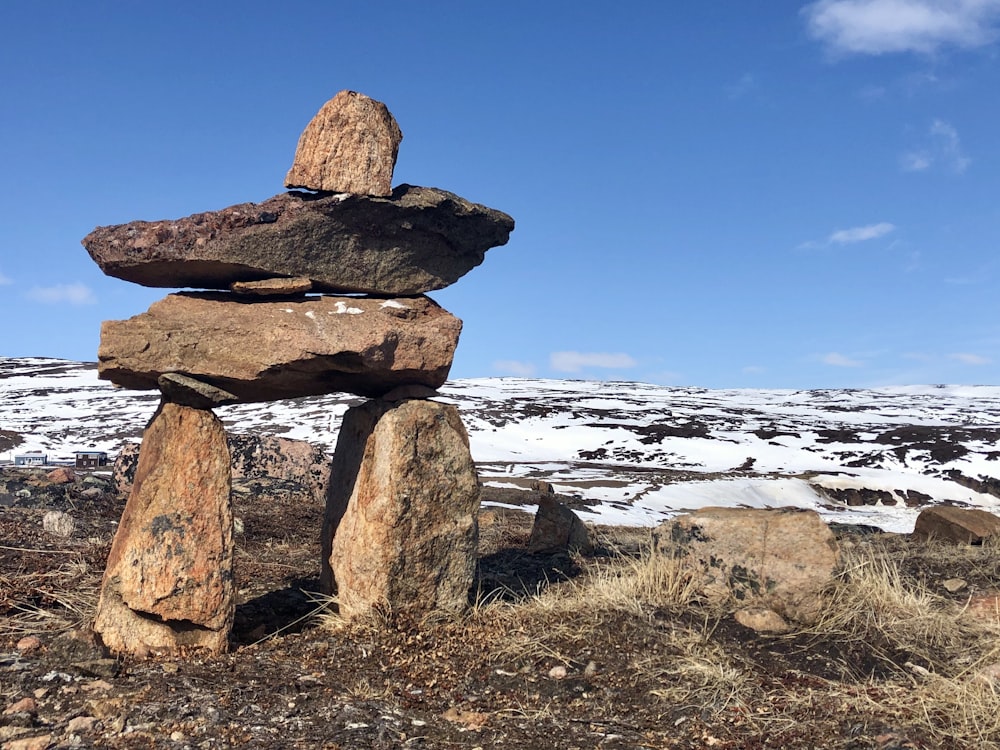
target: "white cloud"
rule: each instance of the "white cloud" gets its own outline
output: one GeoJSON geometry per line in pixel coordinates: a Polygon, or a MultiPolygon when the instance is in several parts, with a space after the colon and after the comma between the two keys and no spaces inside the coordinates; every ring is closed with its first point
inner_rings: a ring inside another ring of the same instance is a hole
{"type": "Polygon", "coordinates": [[[971,161],[963,152],[957,130],[947,122],[940,120],[935,120],[930,129],[930,134],[935,140],[940,158],[949,168],[958,173],[964,172],[971,161]]]}
{"type": "Polygon", "coordinates": [[[77,282],[70,284],[60,284],[48,287],[34,287],[27,292],[26,296],[34,301],[46,304],[52,304],[67,303],[73,305],[80,305],[93,304],[97,301],[91,289],[82,283],[77,282]]]}
{"type": "Polygon", "coordinates": [[[839,54],[879,54],[909,52],[928,54],[945,45],[963,48],[978,47],[992,42],[997,36],[996,24],[1000,14],[1000,0],[819,0],[802,8],[810,35],[823,43],[833,52],[839,54]]]}
{"type": "Polygon", "coordinates": [[[835,231],[828,237],[828,242],[834,244],[851,244],[878,238],[894,231],[895,227],[893,224],[884,222],[876,224],[835,231]]]}
{"type": "Polygon", "coordinates": [[[825,364],[838,367],[860,367],[864,365],[862,361],[854,359],[836,352],[831,352],[821,356],[820,360],[825,364]]]}
{"type": "Polygon", "coordinates": [[[834,231],[823,241],[812,240],[804,242],[797,246],[796,250],[813,250],[828,247],[834,244],[840,245],[856,243],[879,238],[892,232],[897,228],[893,224],[886,222],[882,222],[875,224],[855,227],[834,231]]]}
{"type": "Polygon", "coordinates": [[[742,368],[742,372],[745,374],[762,374],[766,372],[766,368],[761,366],[755,365],[749,365],[742,368]]]}
{"type": "Polygon", "coordinates": [[[958,174],[963,173],[971,163],[971,159],[965,154],[956,128],[945,120],[935,119],[927,131],[926,142],[922,147],[903,154],[900,160],[903,171],[924,171],[936,165],[958,174]]]}
{"type": "Polygon", "coordinates": [[[506,375],[511,375],[521,377],[529,377],[534,375],[536,370],[534,364],[530,363],[513,360],[500,360],[492,362],[492,369],[496,372],[506,375]]]}
{"type": "Polygon", "coordinates": [[[992,359],[971,353],[954,353],[949,355],[950,358],[966,365],[970,365],[974,366],[990,364],[992,359]]]}
{"type": "Polygon", "coordinates": [[[923,171],[929,168],[933,162],[933,160],[929,153],[925,151],[916,151],[903,154],[900,160],[901,168],[905,171],[923,171]]]}
{"type": "Polygon", "coordinates": [[[0,271],[0,286],[13,284],[13,280],[6,276],[0,271]]]}
{"type": "Polygon", "coordinates": [[[571,351],[563,351],[550,354],[550,366],[555,370],[563,372],[578,372],[582,369],[588,367],[612,369],[624,369],[636,366],[637,362],[628,354],[620,353],[587,353],[571,351]]]}

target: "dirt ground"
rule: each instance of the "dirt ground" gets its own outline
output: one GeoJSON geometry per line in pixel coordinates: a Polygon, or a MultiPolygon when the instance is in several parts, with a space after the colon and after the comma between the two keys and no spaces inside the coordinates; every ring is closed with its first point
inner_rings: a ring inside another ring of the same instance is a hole
{"type": "MultiPolygon", "coordinates": [[[[577,586],[589,576],[640,553],[647,532],[635,529],[601,529],[594,556],[530,555],[524,549],[532,519],[517,510],[490,512],[483,518],[476,590],[468,615],[418,625],[386,619],[348,627],[336,624],[317,594],[321,508],[298,493],[251,486],[233,494],[242,525],[235,564],[240,595],[230,653],[141,660],[113,657],[95,644],[88,631],[100,578],[123,500],[93,478],[87,498],[80,497],[82,483],[18,495],[11,469],[3,469],[7,489],[0,488],[0,712],[0,744],[5,748],[438,748],[657,748],[902,750],[906,749],[1000,747],[1000,736],[969,738],[950,716],[923,718],[906,710],[908,692],[920,692],[911,671],[923,654],[895,643],[826,637],[814,632],[762,637],[728,619],[697,610],[583,608],[576,614],[525,605],[542,591],[577,586]],[[77,521],[73,535],[63,538],[42,529],[45,512],[65,510],[77,521]]],[[[996,567],[980,563],[938,570],[908,558],[903,573],[914,578],[964,575],[971,588],[996,586],[996,567]]],[[[865,536],[840,529],[850,544],[866,544],[865,536]]]]}

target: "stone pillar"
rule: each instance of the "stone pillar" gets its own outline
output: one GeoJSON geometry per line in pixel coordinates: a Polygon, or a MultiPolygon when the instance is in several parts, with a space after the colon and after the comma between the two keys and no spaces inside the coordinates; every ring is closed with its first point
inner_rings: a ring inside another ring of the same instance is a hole
{"type": "Polygon", "coordinates": [[[217,653],[226,649],[235,609],[233,574],[233,521],[230,500],[231,479],[230,456],[222,423],[208,410],[163,401],[144,432],[134,483],[108,558],[94,629],[111,650],[143,656],[152,651],[171,652],[183,647],[201,647],[217,653]]]}
{"type": "Polygon", "coordinates": [[[454,406],[426,400],[413,399],[396,402],[373,400],[346,412],[333,460],[322,541],[323,553],[321,585],[329,594],[336,590],[341,615],[349,619],[377,607],[415,617],[434,611],[459,611],[466,607],[475,569],[480,491],[466,431],[454,406]]]}

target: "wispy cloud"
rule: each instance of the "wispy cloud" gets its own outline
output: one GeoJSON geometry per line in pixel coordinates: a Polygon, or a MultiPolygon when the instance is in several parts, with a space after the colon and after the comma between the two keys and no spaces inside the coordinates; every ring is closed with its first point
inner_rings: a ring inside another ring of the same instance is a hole
{"type": "Polygon", "coordinates": [[[82,283],[77,282],[70,284],[59,284],[47,287],[34,287],[26,293],[27,299],[46,304],[56,304],[67,303],[73,305],[81,305],[94,304],[97,300],[91,289],[82,283]]]}
{"type": "Polygon", "coordinates": [[[990,364],[992,360],[986,357],[972,353],[951,353],[949,358],[966,365],[976,366],[990,364]]]}
{"type": "Polygon", "coordinates": [[[924,171],[936,165],[958,174],[963,173],[971,163],[971,159],[964,152],[958,132],[952,124],[936,118],[932,123],[928,131],[926,143],[918,149],[904,153],[899,160],[903,171],[924,171]]]}
{"type": "Polygon", "coordinates": [[[973,48],[991,43],[997,36],[997,23],[1000,18],[1000,0],[820,0],[809,4],[802,9],[809,34],[837,55],[859,54],[876,55],[907,52],[930,54],[943,47],[973,48]]]}
{"type": "Polygon", "coordinates": [[[828,238],[828,242],[832,244],[851,244],[878,238],[894,231],[895,227],[892,223],[884,222],[875,224],[834,231],[828,238]]]}
{"type": "Polygon", "coordinates": [[[838,367],[860,367],[864,365],[864,362],[836,352],[830,352],[820,357],[821,362],[828,365],[838,367]]]}
{"type": "Polygon", "coordinates": [[[6,276],[0,271],[0,286],[13,284],[13,280],[6,276]]]}
{"type": "Polygon", "coordinates": [[[887,235],[896,229],[896,225],[886,222],[837,230],[821,241],[811,240],[800,244],[797,249],[815,249],[837,245],[853,244],[878,238],[887,235]]]}
{"type": "Polygon", "coordinates": [[[572,351],[561,351],[550,354],[550,366],[555,370],[563,372],[578,372],[585,368],[624,369],[636,366],[638,362],[629,355],[624,353],[607,353],[593,352],[589,353],[572,351]]]}
{"type": "Polygon", "coordinates": [[[729,98],[734,100],[743,98],[752,95],[758,90],[759,86],[757,78],[751,73],[744,73],[736,82],[731,84],[726,87],[726,93],[729,98]]]}
{"type": "Polygon", "coordinates": [[[766,372],[766,368],[762,366],[754,365],[749,365],[742,368],[742,372],[745,374],[755,375],[758,374],[762,374],[766,372]]]}
{"type": "Polygon", "coordinates": [[[493,371],[504,375],[511,375],[521,377],[529,377],[534,375],[536,371],[535,365],[531,363],[513,360],[497,360],[492,363],[492,367],[493,371]]]}

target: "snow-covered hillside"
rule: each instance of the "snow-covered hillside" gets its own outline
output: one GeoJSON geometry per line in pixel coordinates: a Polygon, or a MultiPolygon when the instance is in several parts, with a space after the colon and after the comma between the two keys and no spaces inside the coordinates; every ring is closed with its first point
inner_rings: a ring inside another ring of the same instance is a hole
{"type": "MultiPolygon", "coordinates": [[[[678,511],[707,505],[794,506],[817,508],[831,520],[870,524],[897,531],[909,531],[921,504],[950,501],[1000,511],[1000,386],[919,386],[858,390],[711,390],[616,382],[561,381],[505,378],[451,381],[442,390],[442,397],[460,407],[484,483],[499,486],[525,486],[532,478],[548,479],[561,494],[575,495],[592,504],[582,517],[602,523],[654,524],[678,511]]],[[[98,380],[94,364],[47,359],[0,359],[0,430],[20,434],[25,442],[0,454],[4,460],[30,450],[41,450],[54,459],[69,459],[75,450],[95,448],[114,454],[123,441],[136,440],[158,404],[156,393],[124,391],[98,380]]],[[[217,412],[233,432],[272,433],[334,447],[341,416],[357,397],[338,395],[221,408],[217,412]]]]}

